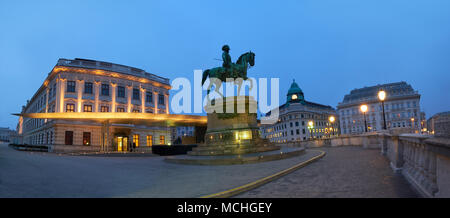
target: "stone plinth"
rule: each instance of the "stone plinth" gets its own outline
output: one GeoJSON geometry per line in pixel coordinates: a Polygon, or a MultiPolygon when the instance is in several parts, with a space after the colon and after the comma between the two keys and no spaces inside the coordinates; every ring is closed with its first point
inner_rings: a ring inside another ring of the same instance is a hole
{"type": "Polygon", "coordinates": [[[267,140],[260,137],[256,113],[257,103],[251,96],[240,96],[238,97],[228,97],[214,101],[207,105],[204,109],[208,112],[207,116],[208,120],[207,129],[205,136],[205,143],[195,148],[187,154],[194,155],[231,155],[270,151],[279,149],[279,147],[272,144],[267,140]]]}

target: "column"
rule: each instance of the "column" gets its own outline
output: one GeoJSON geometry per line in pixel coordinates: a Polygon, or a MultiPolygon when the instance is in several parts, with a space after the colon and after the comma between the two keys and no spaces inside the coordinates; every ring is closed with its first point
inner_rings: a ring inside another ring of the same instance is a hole
{"type": "Polygon", "coordinates": [[[153,92],[154,104],[154,113],[157,114],[158,114],[158,92],[153,92]]]}
{"type": "Polygon", "coordinates": [[[59,78],[57,88],[58,86],[57,99],[58,99],[57,112],[64,112],[64,103],[65,95],[66,79],[59,78]]]}
{"type": "Polygon", "coordinates": [[[46,91],[46,98],[45,109],[45,113],[48,113],[48,108],[49,94],[49,89],[47,86],[46,91]]]}
{"type": "Polygon", "coordinates": [[[146,95],[146,91],[145,89],[141,87],[140,89],[141,93],[141,112],[144,113],[145,113],[145,107],[146,101],[145,103],[146,95]]]}
{"type": "Polygon", "coordinates": [[[83,103],[82,96],[82,86],[84,85],[84,81],[82,80],[76,80],[77,97],[77,112],[82,112],[82,101],[83,103]]]}
{"type": "Polygon", "coordinates": [[[169,114],[169,95],[167,94],[165,94],[164,97],[166,110],[166,114],[169,114]]]}
{"type": "Polygon", "coordinates": [[[131,101],[132,97],[132,90],[133,86],[127,86],[127,111],[128,113],[132,112],[132,105],[131,101]]]}
{"type": "Polygon", "coordinates": [[[61,112],[60,109],[60,94],[61,96],[60,83],[61,81],[58,77],[56,80],[56,90],[53,91],[56,93],[55,100],[55,112],[61,112]]]}
{"type": "Polygon", "coordinates": [[[99,112],[99,98],[100,86],[100,82],[96,81],[94,81],[94,85],[95,99],[95,104],[94,102],[95,106],[93,107],[95,107],[94,111],[97,112],[99,112]]]}
{"type": "MultiPolygon", "coordinates": [[[[45,113],[48,113],[48,108],[49,94],[49,89],[50,88],[46,87],[46,98],[45,109],[45,113]]],[[[44,122],[47,123],[47,119],[44,119],[44,122]]]]}
{"type": "Polygon", "coordinates": [[[117,84],[115,83],[110,83],[112,90],[112,100],[111,98],[112,105],[111,112],[116,112],[116,90],[117,84]]]}

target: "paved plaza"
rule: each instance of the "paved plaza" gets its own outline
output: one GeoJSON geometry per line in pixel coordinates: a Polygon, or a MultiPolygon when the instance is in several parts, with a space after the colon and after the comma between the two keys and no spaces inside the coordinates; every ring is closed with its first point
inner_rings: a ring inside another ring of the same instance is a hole
{"type": "Polygon", "coordinates": [[[321,159],[303,168],[272,182],[235,197],[253,198],[258,197],[278,197],[297,198],[301,197],[312,198],[338,198],[342,197],[381,198],[392,198],[419,197],[417,194],[402,176],[393,172],[389,166],[389,161],[385,157],[381,155],[379,149],[364,149],[360,147],[349,147],[320,148],[320,150],[326,151],[327,155],[321,159]]]}
{"type": "Polygon", "coordinates": [[[219,192],[246,184],[278,172],[318,155],[318,151],[307,151],[304,155],[279,161],[274,161],[255,164],[218,166],[208,166],[173,164],[164,161],[164,157],[155,156],[139,157],[111,157],[73,156],[59,155],[52,153],[29,152],[17,151],[4,144],[0,146],[0,197],[198,197],[219,192]]]}
{"type": "MultiPolygon", "coordinates": [[[[198,197],[215,193],[246,184],[288,168],[318,155],[319,151],[309,150],[303,155],[283,160],[255,164],[220,166],[205,166],[173,164],[165,162],[163,157],[156,156],[138,157],[108,157],[74,156],[59,155],[51,153],[27,152],[17,151],[2,143],[0,147],[0,197],[198,197]]],[[[239,197],[417,197],[402,177],[393,173],[384,157],[380,155],[378,150],[366,150],[354,147],[343,147],[339,148],[322,148],[328,153],[324,158],[277,180],[238,196],[239,197]]]]}

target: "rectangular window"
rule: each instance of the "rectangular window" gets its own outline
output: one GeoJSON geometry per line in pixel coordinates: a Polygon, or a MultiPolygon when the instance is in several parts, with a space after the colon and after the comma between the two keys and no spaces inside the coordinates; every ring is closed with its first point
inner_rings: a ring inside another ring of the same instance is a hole
{"type": "Polygon", "coordinates": [[[139,145],[139,135],[138,134],[134,134],[133,137],[133,143],[137,148],[139,145]]]}
{"type": "Polygon", "coordinates": [[[66,112],[75,112],[75,105],[73,104],[66,104],[66,112]]]}
{"type": "Polygon", "coordinates": [[[93,94],[93,83],[89,82],[85,82],[85,86],[84,93],[87,94],[93,94]]]}
{"type": "Polygon", "coordinates": [[[117,91],[117,96],[121,98],[124,98],[125,96],[125,87],[121,86],[118,86],[117,91]]]}
{"type": "Polygon", "coordinates": [[[158,104],[163,105],[165,105],[164,95],[160,94],[158,94],[158,104]]]}
{"type": "Polygon", "coordinates": [[[89,132],[83,132],[83,145],[87,146],[91,145],[91,133],[89,132]]]}
{"type": "Polygon", "coordinates": [[[102,84],[101,89],[101,95],[105,96],[109,96],[109,84],[102,84]]]}
{"type": "Polygon", "coordinates": [[[153,99],[152,101],[153,96],[151,92],[146,92],[146,102],[148,103],[152,103],[153,99]]]}
{"type": "Polygon", "coordinates": [[[147,146],[152,146],[153,144],[153,139],[152,135],[147,135],[147,146]]]}
{"type": "Polygon", "coordinates": [[[75,85],[76,87],[75,81],[67,81],[67,92],[75,92],[75,85]]]}
{"type": "Polygon", "coordinates": [[[92,112],[92,105],[84,105],[84,112],[92,112]]]}
{"type": "Polygon", "coordinates": [[[140,97],[139,93],[139,89],[133,89],[133,100],[139,100],[139,95],[140,97]]]}
{"type": "Polygon", "coordinates": [[[73,131],[65,131],[65,145],[72,145],[73,143],[73,131]]]}
{"type": "Polygon", "coordinates": [[[107,106],[101,106],[101,112],[109,112],[109,107],[107,106]]]}
{"type": "Polygon", "coordinates": [[[118,107],[117,110],[117,112],[125,112],[124,108],[120,107],[118,107]]]}
{"type": "Polygon", "coordinates": [[[163,145],[165,144],[165,136],[164,135],[160,135],[160,144],[163,145]]]}

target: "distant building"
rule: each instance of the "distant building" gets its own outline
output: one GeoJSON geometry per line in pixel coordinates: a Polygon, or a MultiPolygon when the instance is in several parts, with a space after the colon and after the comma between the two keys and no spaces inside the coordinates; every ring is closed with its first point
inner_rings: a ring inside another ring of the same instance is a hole
{"type": "Polygon", "coordinates": [[[15,134],[15,131],[8,128],[0,127],[0,141],[5,142],[10,142],[11,136],[15,134]]]}
{"type": "MultiPolygon", "coordinates": [[[[273,142],[283,143],[287,142],[308,140],[314,138],[330,137],[339,134],[338,118],[336,114],[335,109],[329,106],[311,102],[305,100],[303,92],[294,80],[287,94],[286,103],[279,107],[279,118],[278,122],[272,125],[260,125],[261,135],[273,142]],[[334,118],[334,122],[330,122],[330,117],[334,118]]],[[[273,110],[265,115],[269,116],[273,110]]]]}
{"type": "MultiPolygon", "coordinates": [[[[133,67],[100,61],[81,59],[70,60],[66,59],[60,59],[37,91],[22,109],[22,113],[43,113],[64,112],[68,113],[87,112],[114,113],[169,113],[169,107],[168,103],[170,86],[169,79],[158,76],[133,67]]],[[[111,124],[107,131],[103,129],[101,121],[36,119],[19,117],[18,132],[24,144],[58,146],[69,146],[82,149],[88,146],[99,146],[106,147],[108,151],[126,151],[133,142],[138,146],[151,146],[155,144],[170,144],[170,128],[164,127],[129,124],[111,124]]]]}
{"type": "Polygon", "coordinates": [[[412,129],[416,132],[421,132],[421,124],[420,99],[421,95],[405,82],[392,83],[355,89],[345,96],[342,102],[338,104],[337,108],[340,119],[341,134],[357,134],[365,132],[364,116],[360,109],[361,105],[365,104],[369,107],[366,113],[366,119],[369,132],[383,129],[383,118],[382,105],[378,97],[378,92],[383,89],[386,93],[385,106],[385,115],[387,128],[392,129],[407,128],[412,129]]]}
{"type": "Polygon", "coordinates": [[[180,142],[183,138],[184,137],[195,137],[195,127],[193,126],[178,126],[176,127],[172,127],[172,142],[180,142]]]}
{"type": "Polygon", "coordinates": [[[427,120],[427,129],[430,134],[434,134],[437,136],[441,136],[450,137],[450,111],[446,111],[448,112],[443,112],[435,114],[431,118],[427,120]]]}

